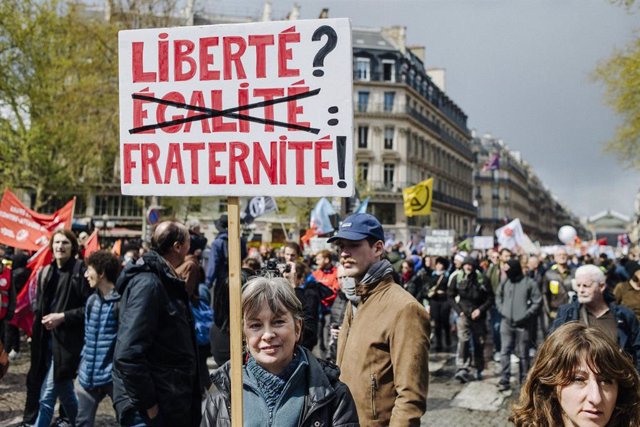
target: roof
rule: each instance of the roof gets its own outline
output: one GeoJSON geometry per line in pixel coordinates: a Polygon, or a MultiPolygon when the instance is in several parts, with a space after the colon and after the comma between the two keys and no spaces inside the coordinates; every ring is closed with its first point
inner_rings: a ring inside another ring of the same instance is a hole
{"type": "Polygon", "coordinates": [[[602,219],[608,218],[613,219],[617,219],[624,222],[630,222],[630,217],[620,213],[610,210],[606,210],[592,216],[588,218],[588,222],[593,223],[591,222],[596,222],[602,219]]]}
{"type": "Polygon", "coordinates": [[[354,48],[364,48],[393,51],[398,51],[398,48],[394,46],[392,42],[383,36],[379,28],[352,28],[352,43],[354,48]]]}

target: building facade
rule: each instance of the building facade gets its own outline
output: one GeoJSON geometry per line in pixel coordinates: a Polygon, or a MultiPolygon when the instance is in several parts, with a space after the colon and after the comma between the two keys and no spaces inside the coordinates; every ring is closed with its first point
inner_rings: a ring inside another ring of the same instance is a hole
{"type": "Polygon", "coordinates": [[[572,225],[582,239],[589,239],[590,235],[578,217],[553,196],[549,189],[547,189],[528,163],[522,159],[519,152],[512,151],[500,140],[489,135],[477,136],[473,131],[472,148],[474,155],[474,197],[478,209],[477,222],[481,236],[495,236],[495,230],[516,218],[520,219],[524,231],[533,241],[537,241],[542,245],[558,244],[557,232],[562,225],[572,225]]]}
{"type": "Polygon", "coordinates": [[[475,208],[472,203],[472,184],[473,154],[470,148],[470,134],[467,128],[467,116],[432,79],[424,65],[424,48],[406,47],[404,26],[379,29],[353,29],[353,66],[354,136],[357,186],[361,197],[370,197],[369,212],[380,219],[391,238],[404,241],[422,239],[425,227],[455,230],[459,237],[471,234],[474,226],[475,208]],[[404,212],[402,189],[429,178],[434,178],[431,215],[407,218],[404,212]]]}

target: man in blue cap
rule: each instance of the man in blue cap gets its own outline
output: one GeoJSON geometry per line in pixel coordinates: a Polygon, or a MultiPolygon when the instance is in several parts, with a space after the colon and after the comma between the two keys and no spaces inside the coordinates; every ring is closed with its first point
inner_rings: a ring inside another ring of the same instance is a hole
{"type": "Polygon", "coordinates": [[[385,257],[384,232],[380,223],[374,216],[364,213],[358,213],[345,218],[336,234],[328,240],[337,244],[341,264],[344,268],[343,291],[349,300],[338,342],[337,363],[341,370],[340,380],[347,384],[354,398],[361,424],[369,426],[420,426],[420,419],[426,410],[428,383],[428,358],[430,325],[428,313],[421,304],[393,280],[393,267],[385,257]]]}

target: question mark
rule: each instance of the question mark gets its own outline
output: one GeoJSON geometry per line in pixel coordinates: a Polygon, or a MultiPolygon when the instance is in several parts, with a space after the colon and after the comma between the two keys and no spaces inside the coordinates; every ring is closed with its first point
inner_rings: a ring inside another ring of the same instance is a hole
{"type": "MultiPolygon", "coordinates": [[[[323,67],[325,57],[333,50],[334,50],[337,44],[337,34],[333,28],[327,25],[323,25],[315,30],[312,36],[312,41],[320,41],[323,35],[327,35],[327,40],[325,44],[317,53],[314,58],[313,63],[313,67],[323,67]]],[[[323,71],[319,69],[313,71],[313,76],[320,77],[324,75],[323,71]]]]}

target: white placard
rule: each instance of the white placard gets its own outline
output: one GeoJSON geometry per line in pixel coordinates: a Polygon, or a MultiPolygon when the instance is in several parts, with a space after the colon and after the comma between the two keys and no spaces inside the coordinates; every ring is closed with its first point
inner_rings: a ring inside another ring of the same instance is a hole
{"type": "Polygon", "coordinates": [[[350,20],[343,18],[120,31],[119,36],[119,73],[121,182],[122,193],[130,195],[211,196],[351,196],[354,192],[352,86],[352,53],[350,20]]]}
{"type": "Polygon", "coordinates": [[[482,250],[485,249],[490,249],[494,247],[494,240],[493,236],[474,236],[473,239],[473,248],[482,250]]]}
{"type": "Polygon", "coordinates": [[[455,239],[455,230],[450,230],[444,229],[440,230],[436,229],[427,229],[425,232],[425,246],[427,255],[440,256],[447,256],[451,254],[451,248],[453,247],[455,239]]]}

